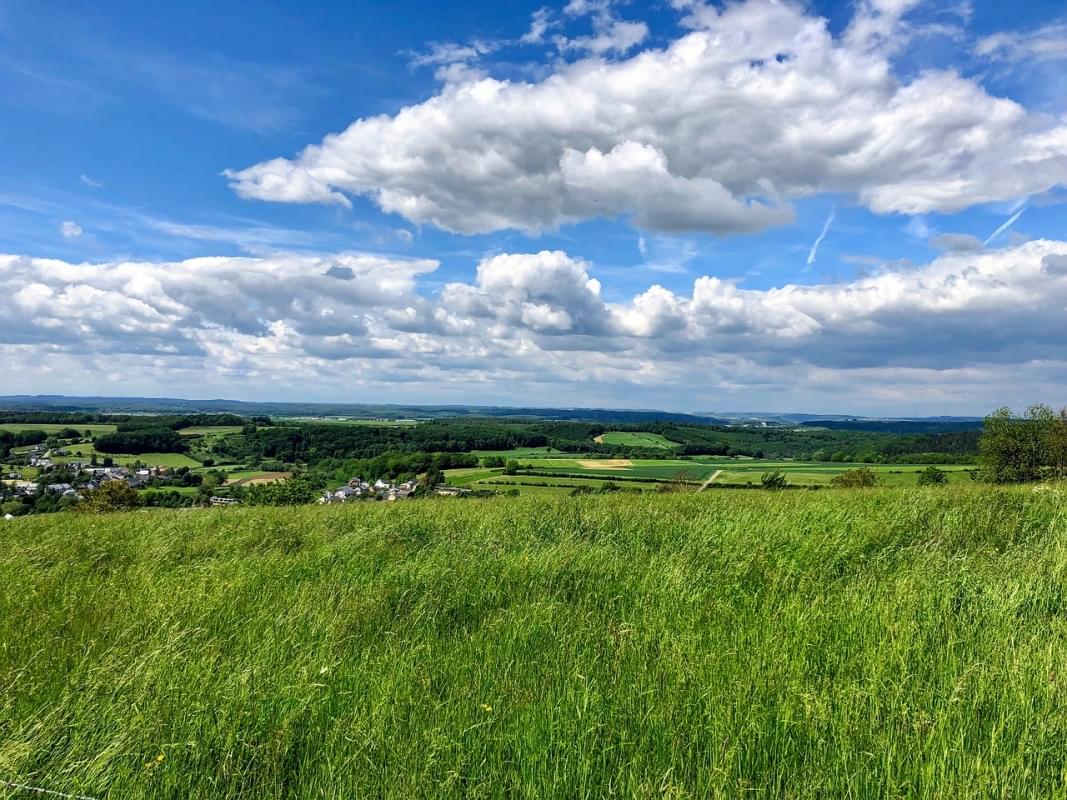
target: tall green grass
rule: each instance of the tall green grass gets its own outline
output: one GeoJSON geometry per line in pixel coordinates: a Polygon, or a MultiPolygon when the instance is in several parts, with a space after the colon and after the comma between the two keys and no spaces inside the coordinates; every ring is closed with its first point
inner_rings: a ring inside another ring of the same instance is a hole
{"type": "Polygon", "coordinates": [[[450,500],[289,509],[230,509],[89,517],[57,514],[0,524],[0,779],[101,798],[605,797],[961,798],[1065,796],[1067,757],[1067,505],[1057,492],[952,487],[943,490],[796,493],[718,492],[656,496],[450,500]]]}

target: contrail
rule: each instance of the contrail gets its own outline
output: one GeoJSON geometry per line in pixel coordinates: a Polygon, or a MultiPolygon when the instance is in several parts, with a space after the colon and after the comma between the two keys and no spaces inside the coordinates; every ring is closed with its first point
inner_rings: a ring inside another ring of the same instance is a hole
{"type": "Polygon", "coordinates": [[[807,265],[810,266],[815,262],[819,248],[827,235],[830,228],[835,218],[836,206],[831,211],[820,234],[812,246],[807,259],[807,265]]]}
{"type": "Polygon", "coordinates": [[[987,246],[996,239],[1013,226],[1023,214],[1026,209],[1025,205],[1015,213],[1003,224],[999,227],[985,240],[984,245],[987,246]]]}

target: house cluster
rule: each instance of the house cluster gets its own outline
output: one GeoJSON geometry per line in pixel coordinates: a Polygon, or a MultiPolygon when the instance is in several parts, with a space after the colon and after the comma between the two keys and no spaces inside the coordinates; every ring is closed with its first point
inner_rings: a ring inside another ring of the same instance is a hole
{"type": "Polygon", "coordinates": [[[35,496],[41,491],[68,497],[79,497],[83,491],[96,489],[108,481],[120,481],[133,488],[140,488],[147,485],[154,479],[165,479],[171,476],[172,470],[166,466],[146,467],[134,469],[123,466],[92,466],[87,462],[69,461],[65,464],[52,464],[51,455],[61,455],[52,450],[51,452],[30,456],[30,464],[48,475],[43,478],[55,476],[52,483],[22,480],[20,472],[11,472],[3,477],[16,496],[35,496]]]}
{"type": "Polygon", "coordinates": [[[333,491],[326,491],[319,499],[319,504],[342,503],[358,500],[376,500],[393,501],[407,499],[414,494],[419,485],[417,481],[411,480],[397,484],[381,480],[370,483],[359,478],[354,478],[345,485],[333,491]]]}

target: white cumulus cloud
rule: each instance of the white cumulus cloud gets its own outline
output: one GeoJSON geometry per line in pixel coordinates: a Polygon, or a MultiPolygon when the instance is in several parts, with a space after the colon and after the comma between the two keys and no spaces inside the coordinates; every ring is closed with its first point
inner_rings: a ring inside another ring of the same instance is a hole
{"type": "MultiPolygon", "coordinates": [[[[643,228],[666,231],[751,232],[791,221],[789,201],[823,192],[845,192],[876,213],[950,213],[978,204],[1036,194],[1067,182],[1067,124],[1031,113],[1015,101],[990,95],[978,82],[951,71],[926,71],[908,79],[896,76],[890,57],[895,34],[915,0],[864,0],[841,37],[832,36],[825,21],[789,1],[753,0],[715,6],[677,0],[692,30],[662,48],[650,48],[614,62],[594,56],[562,65],[541,82],[506,81],[460,71],[434,97],[395,113],[362,119],[292,158],[279,158],[225,173],[241,197],[283,202],[349,204],[349,195],[369,196],[383,211],[455,232],[479,233],[512,228],[535,232],[590,218],[630,216],[643,228]]],[[[584,2],[570,11],[610,20],[610,4],[584,2]]]]}
{"type": "Polygon", "coordinates": [[[778,405],[833,390],[832,407],[856,400],[855,408],[868,410],[879,396],[890,406],[935,392],[944,409],[971,393],[968,402],[1002,403],[1005,392],[1039,394],[1047,385],[1066,379],[1067,242],[1035,241],[1005,249],[968,252],[969,241],[922,267],[882,270],[871,276],[843,282],[750,289],[712,275],[701,275],[686,292],[653,285],[627,299],[595,277],[596,265],[560,251],[497,254],[479,262],[475,279],[431,289],[436,262],[356,254],[201,258],[175,262],[111,262],[84,264],[21,256],[0,256],[0,351],[19,380],[75,369],[83,388],[101,385],[118,368],[139,386],[154,374],[209,385],[258,387],[288,383],[296,394],[361,385],[383,393],[404,384],[426,398],[488,390],[510,393],[510,402],[558,402],[562,392],[596,403],[648,393],[648,405],[679,405],[670,399],[736,392],[741,399],[772,391],[778,405]]]}

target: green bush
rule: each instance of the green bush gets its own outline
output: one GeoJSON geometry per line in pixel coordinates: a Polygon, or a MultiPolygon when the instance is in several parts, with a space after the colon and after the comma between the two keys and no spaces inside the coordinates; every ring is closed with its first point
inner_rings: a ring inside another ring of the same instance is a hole
{"type": "Polygon", "coordinates": [[[862,467],[855,469],[849,470],[831,478],[831,485],[838,488],[870,488],[879,484],[879,475],[868,467],[862,467]]]}
{"type": "Polygon", "coordinates": [[[918,474],[918,486],[927,486],[944,485],[948,483],[948,477],[946,473],[935,466],[931,465],[918,474]]]}

